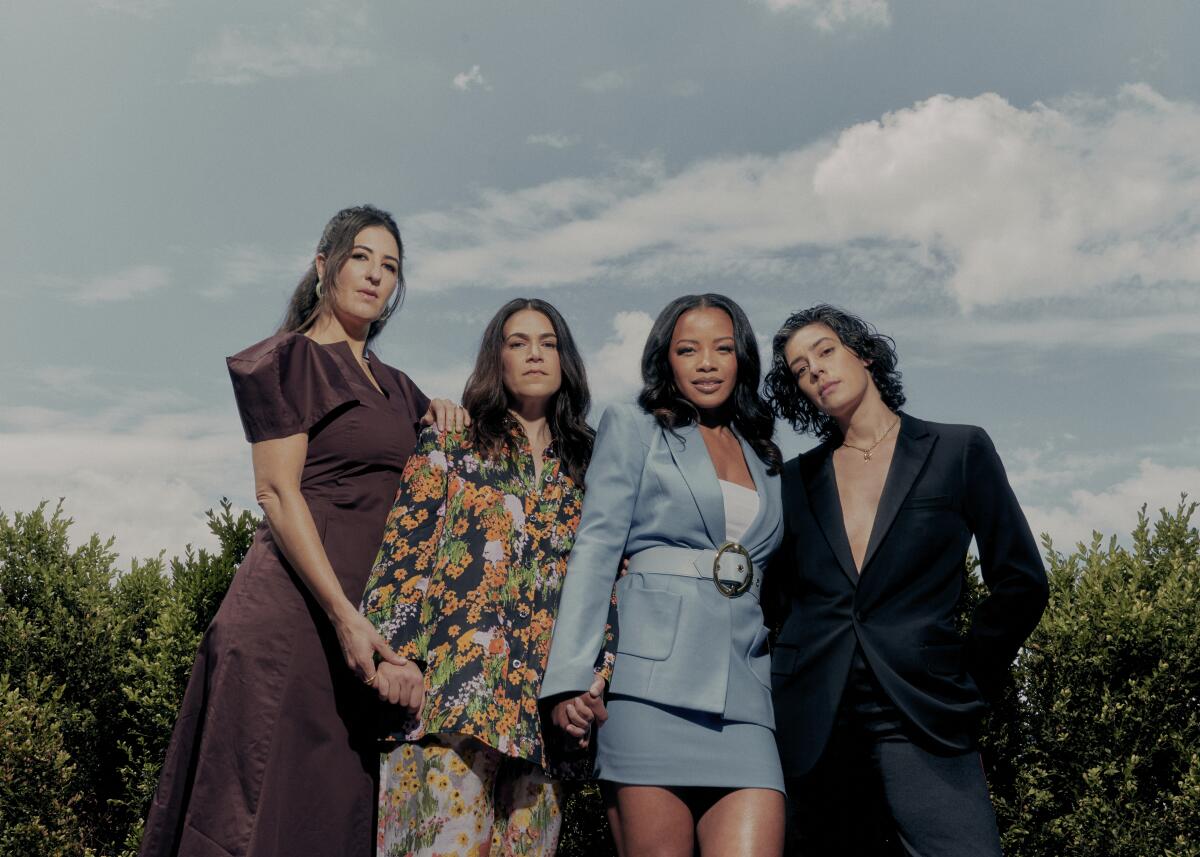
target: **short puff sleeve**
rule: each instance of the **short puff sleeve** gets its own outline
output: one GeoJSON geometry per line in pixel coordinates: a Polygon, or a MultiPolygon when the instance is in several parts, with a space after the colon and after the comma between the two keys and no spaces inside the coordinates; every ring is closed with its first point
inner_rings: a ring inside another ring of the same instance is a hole
{"type": "Polygon", "coordinates": [[[288,333],[269,338],[227,359],[237,405],[247,440],[254,443],[306,432],[339,407],[359,400],[346,380],[335,356],[303,334],[288,333]]]}

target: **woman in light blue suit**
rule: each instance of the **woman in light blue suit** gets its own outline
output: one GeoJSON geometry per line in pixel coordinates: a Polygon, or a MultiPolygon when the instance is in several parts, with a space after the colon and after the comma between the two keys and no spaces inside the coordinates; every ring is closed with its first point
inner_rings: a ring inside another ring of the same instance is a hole
{"type": "Polygon", "coordinates": [[[702,853],[777,855],[782,851],[784,821],[783,784],[773,731],[767,632],[758,599],[767,562],[782,538],[778,450],[771,441],[774,421],[758,393],[760,367],[756,341],[744,312],[727,297],[711,294],[678,298],[657,318],[641,358],[644,386],[638,405],[611,406],[600,420],[582,517],[568,567],[540,697],[553,706],[553,722],[585,742],[593,717],[606,723],[598,730],[597,777],[614,785],[624,855],[691,853],[697,843],[702,853]],[[618,581],[618,650],[605,712],[593,667],[602,645],[613,578],[623,557],[629,557],[628,574],[618,581]]]}

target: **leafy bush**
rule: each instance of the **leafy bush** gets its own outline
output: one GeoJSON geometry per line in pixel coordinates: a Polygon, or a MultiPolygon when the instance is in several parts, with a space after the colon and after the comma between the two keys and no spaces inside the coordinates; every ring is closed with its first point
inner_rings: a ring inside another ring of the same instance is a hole
{"type": "MultiPolygon", "coordinates": [[[[1152,524],[1142,511],[1129,549],[1097,536],[1068,555],[1045,540],[1051,583],[1051,606],[1014,667],[1013,679],[989,718],[982,746],[1005,845],[1009,857],[1200,857],[1200,770],[1200,536],[1191,522],[1197,505],[1182,503],[1152,524]]],[[[0,855],[125,855],[137,849],[143,819],[199,641],[249,545],[257,522],[247,511],[235,516],[226,500],[219,512],[208,512],[208,522],[220,545],[216,552],[188,550],[167,567],[161,556],[118,572],[111,544],[94,536],[74,550],[67,539],[71,523],[59,507],[0,517],[0,855]]],[[[561,849],[564,856],[613,854],[598,788],[586,783],[567,792],[561,849]]],[[[984,591],[968,561],[963,604],[963,621],[984,591]]]]}
{"type": "Polygon", "coordinates": [[[0,671],[3,736],[0,784],[0,854],[114,854],[136,848],[142,817],[153,789],[198,643],[252,537],[257,520],[246,511],[235,518],[226,500],[220,514],[209,512],[209,525],[222,544],[219,554],[189,549],[166,576],[161,556],[118,574],[111,543],[94,536],[80,548],[71,549],[67,535],[71,522],[59,506],[47,517],[45,503],[29,514],[0,515],[0,671]]]}
{"type": "Polygon", "coordinates": [[[69,753],[63,748],[63,725],[56,714],[63,689],[53,687],[49,679],[42,679],[27,689],[28,696],[11,686],[8,675],[0,675],[0,785],[0,853],[7,855],[40,854],[84,855],[82,832],[77,829],[74,808],[79,796],[74,787],[76,772],[69,753]]]}
{"type": "Polygon", "coordinates": [[[1190,522],[1197,506],[1182,501],[1173,514],[1164,510],[1152,528],[1143,508],[1129,550],[1096,534],[1091,542],[1064,556],[1045,538],[1051,589],[1050,607],[1015,668],[1015,683],[1000,725],[993,715],[992,756],[1004,760],[1008,772],[995,796],[1007,854],[1017,857],[1040,855],[1127,857],[1200,855],[1200,627],[1200,536],[1190,522]]]}

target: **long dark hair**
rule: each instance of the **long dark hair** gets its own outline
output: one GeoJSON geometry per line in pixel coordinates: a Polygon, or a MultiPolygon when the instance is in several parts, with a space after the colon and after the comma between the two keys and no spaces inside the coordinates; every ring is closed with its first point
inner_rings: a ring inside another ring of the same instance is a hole
{"type": "Polygon", "coordinates": [[[699,420],[699,412],[677,387],[669,360],[670,346],[676,324],[685,311],[712,307],[724,311],[732,320],[737,364],[736,384],[729,400],[732,424],[774,475],[783,466],[781,453],[773,442],[774,419],[767,405],[758,393],[761,371],[757,342],[748,318],[738,304],[723,295],[708,293],[699,295],[686,295],[674,300],[661,311],[654,323],[644,348],[641,365],[644,386],[637,401],[646,412],[653,414],[661,426],[671,431],[699,420]]]}
{"type": "Polygon", "coordinates": [[[341,210],[327,223],[316,248],[313,260],[291,296],[285,317],[277,332],[303,332],[311,328],[323,312],[328,310],[332,303],[337,275],[350,256],[353,249],[355,237],[365,228],[379,226],[387,229],[396,241],[399,251],[397,282],[390,305],[380,317],[369,325],[366,341],[368,345],[382,331],[387,321],[398,309],[404,299],[405,285],[403,273],[404,248],[399,230],[391,214],[371,205],[362,205],[341,210]],[[315,259],[315,255],[324,255],[326,276],[318,296],[316,286],[319,278],[315,259]]]}
{"type": "Polygon", "coordinates": [[[842,309],[826,304],[820,304],[792,314],[774,336],[772,346],[772,365],[765,378],[766,397],[776,415],[788,421],[797,432],[815,434],[821,441],[840,435],[840,428],[834,418],[820,410],[800,389],[797,381],[787,364],[785,350],[790,339],[800,329],[812,324],[822,324],[830,328],[844,346],[862,360],[866,361],[874,383],[885,405],[896,412],[906,401],[902,386],[894,340],[882,334],[862,319],[842,309]]]}
{"type": "Polygon", "coordinates": [[[475,365],[463,392],[462,404],[472,418],[469,433],[473,445],[485,455],[496,457],[502,453],[515,419],[510,411],[510,398],[503,382],[502,353],[504,346],[504,327],[510,317],[521,310],[532,310],[543,314],[550,322],[556,337],[562,380],[561,387],[549,403],[547,421],[565,472],[582,489],[586,472],[591,457],[594,433],[585,420],[591,403],[585,367],[566,321],[554,306],[543,300],[535,298],[516,298],[504,304],[489,322],[483,333],[475,365]]]}

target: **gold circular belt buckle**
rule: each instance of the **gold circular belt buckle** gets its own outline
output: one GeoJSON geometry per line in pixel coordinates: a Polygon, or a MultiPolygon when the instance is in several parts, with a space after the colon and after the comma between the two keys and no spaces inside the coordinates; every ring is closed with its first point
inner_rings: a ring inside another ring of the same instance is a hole
{"type": "Polygon", "coordinates": [[[727,541],[718,548],[713,562],[713,578],[716,588],[724,597],[731,598],[738,597],[749,590],[753,581],[753,562],[747,549],[738,542],[727,541]],[[740,583],[730,585],[723,582],[720,578],[720,566],[721,558],[727,552],[732,552],[740,555],[744,560],[745,566],[739,563],[737,568],[738,572],[745,572],[745,576],[740,583]]]}

